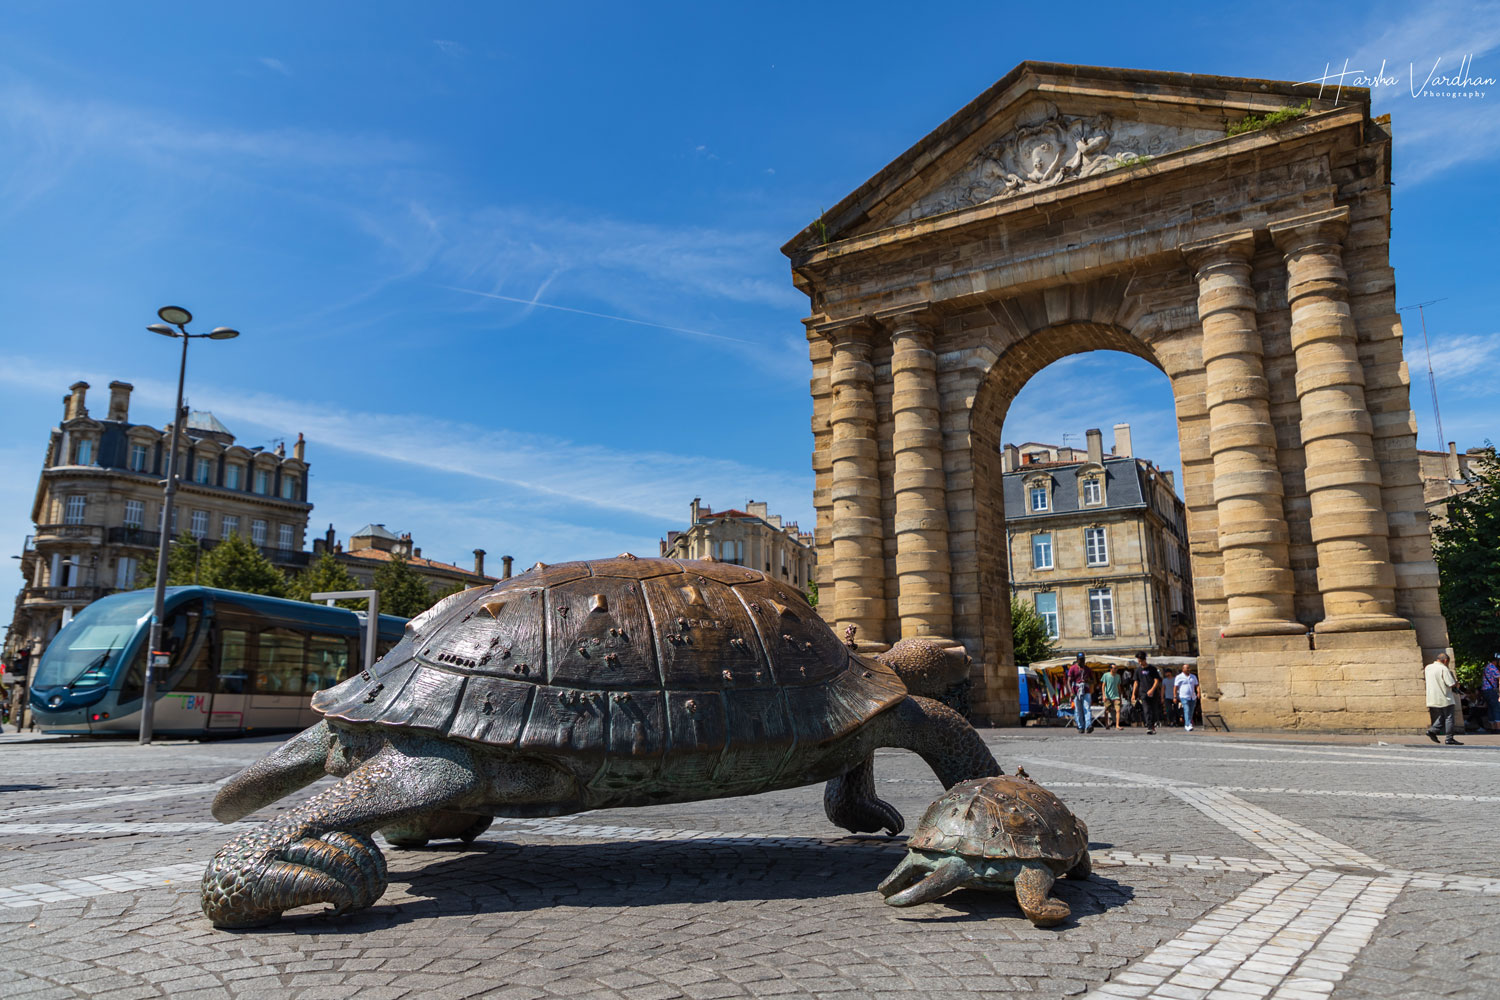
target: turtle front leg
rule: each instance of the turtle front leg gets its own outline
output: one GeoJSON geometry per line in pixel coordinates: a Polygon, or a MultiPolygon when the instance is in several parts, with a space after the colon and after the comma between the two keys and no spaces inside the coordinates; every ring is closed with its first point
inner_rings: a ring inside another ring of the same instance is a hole
{"type": "Polygon", "coordinates": [[[1064,902],[1049,895],[1055,880],[1053,872],[1044,866],[1035,864],[1026,866],[1015,878],[1014,885],[1017,901],[1022,911],[1035,926],[1042,927],[1054,926],[1066,920],[1071,914],[1070,907],[1064,902]]]}
{"type": "Polygon", "coordinates": [[[436,810],[466,805],[482,787],[481,770],[461,748],[431,743],[416,757],[389,745],[331,788],[263,826],[242,834],[224,846],[209,863],[202,880],[202,909],[215,927],[240,928],[272,924],[284,910],[320,902],[331,903],[338,913],[371,906],[387,888],[385,862],[370,836],[378,828],[405,822],[436,810]]]}
{"type": "Polygon", "coordinates": [[[873,767],[873,755],[867,755],[847,773],[830,780],[825,787],[824,801],[825,813],[831,822],[853,833],[873,833],[883,829],[892,835],[899,834],[904,827],[904,817],[896,808],[878,797],[875,791],[873,767]]]}

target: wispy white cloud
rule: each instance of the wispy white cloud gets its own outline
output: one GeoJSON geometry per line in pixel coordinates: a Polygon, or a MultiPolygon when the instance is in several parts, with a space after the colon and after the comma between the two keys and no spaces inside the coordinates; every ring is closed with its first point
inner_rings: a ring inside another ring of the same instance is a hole
{"type": "Polygon", "coordinates": [[[1371,88],[1374,112],[1391,114],[1395,149],[1394,170],[1397,183],[1415,184],[1430,179],[1455,166],[1475,162],[1493,162],[1500,153],[1500,87],[1492,85],[1477,88],[1486,91],[1484,98],[1412,97],[1430,74],[1457,75],[1466,55],[1474,58],[1468,66],[1468,76],[1500,79],[1500,4],[1438,0],[1410,6],[1402,16],[1391,18],[1383,10],[1370,28],[1368,40],[1358,45],[1352,53],[1330,52],[1328,58],[1335,73],[1343,69],[1345,56],[1350,70],[1359,69],[1372,78],[1381,73],[1395,82],[1371,88]]]}
{"type": "Polygon", "coordinates": [[[469,51],[467,47],[456,41],[441,39],[434,39],[430,42],[442,55],[455,59],[465,56],[469,51]]]}
{"type": "MultiPolygon", "coordinates": [[[[674,523],[681,519],[680,507],[694,496],[740,498],[747,495],[766,498],[790,519],[809,520],[810,476],[754,467],[732,460],[659,451],[628,452],[597,444],[404,413],[339,410],[314,403],[228,387],[204,385],[196,392],[230,428],[248,423],[282,434],[306,433],[310,448],[329,447],[408,469],[447,474],[500,487],[541,502],[593,510],[592,518],[603,512],[674,523]]],[[[16,387],[68,384],[80,376],[100,385],[111,375],[41,363],[25,356],[0,357],[0,383],[16,387]]],[[[149,378],[132,378],[136,400],[169,413],[176,386],[149,378]]]]}
{"type": "MultiPolygon", "coordinates": [[[[1431,363],[1435,373],[1439,378],[1456,382],[1479,381],[1488,389],[1493,385],[1492,373],[1500,359],[1500,332],[1487,334],[1465,334],[1433,335],[1432,340],[1431,363]]],[[[1405,339],[1408,362],[1414,368],[1425,368],[1428,358],[1424,350],[1419,330],[1412,330],[1416,323],[1406,327],[1405,339]]]]}
{"type": "Polygon", "coordinates": [[[274,57],[263,56],[259,58],[259,62],[269,69],[286,77],[291,77],[294,75],[291,69],[282,61],[274,57]]]}

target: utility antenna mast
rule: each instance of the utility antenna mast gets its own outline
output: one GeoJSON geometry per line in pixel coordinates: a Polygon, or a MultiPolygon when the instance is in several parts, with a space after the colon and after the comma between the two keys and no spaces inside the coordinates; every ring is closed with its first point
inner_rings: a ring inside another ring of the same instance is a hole
{"type": "Polygon", "coordinates": [[[1419,317],[1424,339],[1424,347],[1426,354],[1430,393],[1433,405],[1437,432],[1439,436],[1437,451],[1447,451],[1446,439],[1442,428],[1439,404],[1431,356],[1430,344],[1425,323],[1424,307],[1445,301],[1447,297],[1398,308],[1400,312],[1415,309],[1419,312],[1419,317]]]}

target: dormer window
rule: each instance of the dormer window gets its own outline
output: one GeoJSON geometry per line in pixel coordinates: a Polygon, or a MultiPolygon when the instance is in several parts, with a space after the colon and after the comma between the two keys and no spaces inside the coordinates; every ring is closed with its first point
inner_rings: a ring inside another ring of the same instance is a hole
{"type": "Polygon", "coordinates": [[[138,472],[144,472],[146,469],[147,457],[148,453],[146,444],[140,443],[132,443],[130,450],[130,454],[129,465],[132,470],[138,472]]]}
{"type": "Polygon", "coordinates": [[[93,458],[93,441],[85,439],[78,442],[76,453],[76,459],[75,464],[80,465],[88,465],[92,464],[93,458]]]}
{"type": "Polygon", "coordinates": [[[1036,484],[1029,487],[1030,509],[1035,512],[1047,511],[1049,507],[1048,491],[1045,485],[1036,484]]]}
{"type": "Polygon", "coordinates": [[[237,490],[241,489],[241,475],[242,466],[235,464],[227,464],[225,470],[225,485],[227,489],[237,490]]]}
{"type": "Polygon", "coordinates": [[[210,458],[199,457],[196,461],[195,475],[194,478],[197,483],[204,484],[208,484],[212,482],[213,463],[210,458]]]}
{"type": "Polygon", "coordinates": [[[1096,476],[1082,480],[1082,496],[1084,505],[1099,505],[1103,502],[1102,486],[1100,481],[1096,476]]]}

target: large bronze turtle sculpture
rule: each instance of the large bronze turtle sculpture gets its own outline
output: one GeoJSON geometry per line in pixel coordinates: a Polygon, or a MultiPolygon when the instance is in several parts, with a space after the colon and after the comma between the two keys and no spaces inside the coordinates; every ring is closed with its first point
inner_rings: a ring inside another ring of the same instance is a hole
{"type": "Polygon", "coordinates": [[[472,840],[496,817],[539,817],[596,809],[709,799],[826,782],[825,811],[832,822],[854,832],[902,829],[902,816],[874,793],[873,752],[878,747],[910,748],[924,758],[945,786],[1001,772],[985,743],[961,715],[932,698],[966,674],[967,656],[907,639],[882,657],[860,657],[834,635],[796,589],[755,570],[728,563],[636,558],[627,554],[613,559],[542,566],[500,583],[451,596],[408,624],[404,639],[371,668],[313,697],[325,718],[228,781],[212,804],[215,818],[230,823],[329,773],[342,781],[226,844],[202,877],[202,909],[216,927],[249,927],[273,922],[287,909],[326,901],[339,912],[369,906],[386,890],[386,872],[373,832],[400,846],[444,837],[472,840]]]}
{"type": "Polygon", "coordinates": [[[907,843],[909,854],[878,888],[890,906],[907,906],[932,901],[959,887],[1001,889],[1013,887],[1020,909],[1037,926],[1054,926],[1070,916],[1068,904],[1049,895],[1056,877],[1087,878],[1091,871],[1087,828],[1054,794],[1025,776],[1001,776],[966,781],[953,786],[928,808],[907,843]]]}

